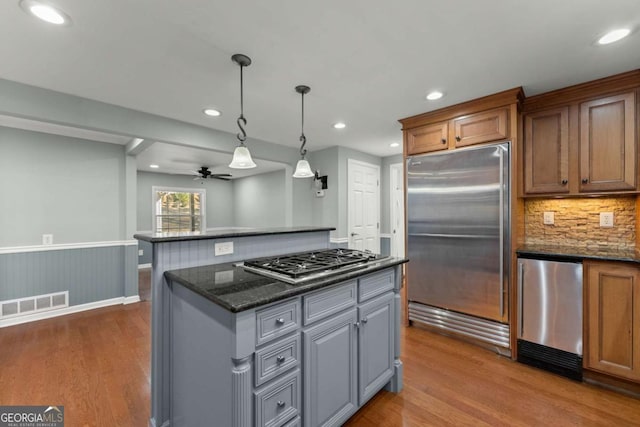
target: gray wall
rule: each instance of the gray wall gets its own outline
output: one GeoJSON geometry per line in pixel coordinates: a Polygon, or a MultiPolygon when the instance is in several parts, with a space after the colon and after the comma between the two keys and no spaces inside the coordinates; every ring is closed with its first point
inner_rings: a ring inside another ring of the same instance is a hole
{"type": "Polygon", "coordinates": [[[313,170],[319,170],[319,175],[328,175],[328,187],[323,198],[315,198],[312,203],[313,209],[312,217],[315,225],[330,226],[336,227],[336,231],[331,234],[332,238],[345,239],[348,232],[347,227],[348,219],[347,215],[348,203],[348,158],[380,166],[382,158],[351,149],[338,146],[310,153],[309,160],[313,170]]]}
{"type": "Polygon", "coordinates": [[[285,178],[285,170],[272,172],[233,180],[233,192],[235,219],[234,225],[238,227],[274,227],[286,225],[285,178]]]}
{"type": "Polygon", "coordinates": [[[125,236],[125,155],[123,146],[27,131],[0,127],[0,191],[3,207],[0,211],[0,223],[2,227],[0,234],[0,247],[42,245],[42,234],[53,234],[53,244],[120,240],[131,239],[133,236],[125,236]]]}
{"type": "Polygon", "coordinates": [[[152,186],[199,189],[206,189],[206,224],[207,228],[234,226],[234,186],[233,181],[227,181],[212,179],[195,181],[189,176],[174,175],[159,173],[154,173],[138,171],[137,176],[137,217],[138,231],[152,231],[152,206],[153,202],[152,195],[152,186]]]}

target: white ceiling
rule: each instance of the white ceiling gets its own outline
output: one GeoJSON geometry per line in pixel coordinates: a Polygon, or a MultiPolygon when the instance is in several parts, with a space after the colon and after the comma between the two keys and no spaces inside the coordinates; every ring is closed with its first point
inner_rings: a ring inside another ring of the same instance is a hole
{"type": "Polygon", "coordinates": [[[402,141],[398,119],[522,85],[527,96],[625,71],[640,68],[640,7],[637,0],[482,0],[400,0],[395,2],[378,0],[268,1],[183,0],[179,1],[135,0],[49,0],[73,18],[72,26],[56,27],[37,20],[21,10],[18,0],[0,1],[0,77],[234,133],[239,109],[239,68],[229,59],[234,52],[249,55],[254,63],[244,70],[246,130],[251,137],[297,147],[300,130],[300,95],[293,90],[297,84],[310,85],[311,91],[305,98],[305,132],[310,152],[337,144],[381,156],[401,153],[401,148],[390,148],[389,143],[402,141]],[[604,47],[594,46],[594,41],[608,30],[626,25],[635,31],[626,40],[604,47]],[[434,102],[425,101],[425,94],[434,88],[443,91],[446,97],[434,102]],[[206,107],[219,108],[223,114],[220,118],[205,117],[200,111],[206,107]],[[330,126],[337,121],[345,121],[348,128],[338,131],[330,126]]]}

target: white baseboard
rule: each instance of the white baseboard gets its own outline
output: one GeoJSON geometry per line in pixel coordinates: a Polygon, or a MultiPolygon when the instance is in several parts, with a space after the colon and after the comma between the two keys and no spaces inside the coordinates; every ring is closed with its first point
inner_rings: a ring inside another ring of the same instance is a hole
{"type": "Polygon", "coordinates": [[[140,302],[141,300],[139,296],[139,295],[133,295],[135,296],[123,297],[122,304],[125,305],[140,302]]]}
{"type": "Polygon", "coordinates": [[[144,264],[138,264],[138,269],[142,269],[151,268],[152,266],[152,264],[151,263],[148,263],[144,264]]]}
{"type": "Polygon", "coordinates": [[[114,305],[135,303],[140,301],[139,295],[127,297],[120,297],[72,306],[57,310],[46,311],[23,316],[0,320],[0,328],[12,326],[51,318],[100,308],[114,305]]]}

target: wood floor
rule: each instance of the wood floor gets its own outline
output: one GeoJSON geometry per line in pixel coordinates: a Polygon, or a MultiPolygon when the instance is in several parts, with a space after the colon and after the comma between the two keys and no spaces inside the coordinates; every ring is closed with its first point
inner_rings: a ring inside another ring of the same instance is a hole
{"type": "MultiPolygon", "coordinates": [[[[640,400],[589,385],[576,382],[523,365],[474,346],[416,328],[403,329],[402,339],[404,370],[404,390],[398,395],[382,391],[345,425],[349,427],[478,426],[640,426],[640,400]]],[[[21,325],[0,329],[0,405],[65,405],[66,427],[85,426],[146,426],[149,414],[150,301],[124,306],[117,306],[21,325]]]]}

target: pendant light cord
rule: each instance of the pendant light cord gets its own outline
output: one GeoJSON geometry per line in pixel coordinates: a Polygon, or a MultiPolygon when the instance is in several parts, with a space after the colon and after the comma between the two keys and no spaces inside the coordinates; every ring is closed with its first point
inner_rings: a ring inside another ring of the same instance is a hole
{"type": "Polygon", "coordinates": [[[247,136],[244,126],[247,124],[247,121],[243,114],[243,70],[244,66],[240,64],[240,89],[241,111],[240,115],[237,120],[237,124],[240,130],[237,134],[237,138],[240,142],[240,145],[243,146],[247,136]]]}
{"type": "Polygon", "coordinates": [[[302,106],[301,133],[300,140],[302,144],[300,148],[300,153],[303,159],[308,151],[304,148],[306,144],[306,138],[304,134],[304,92],[301,93],[302,97],[302,106]]]}

